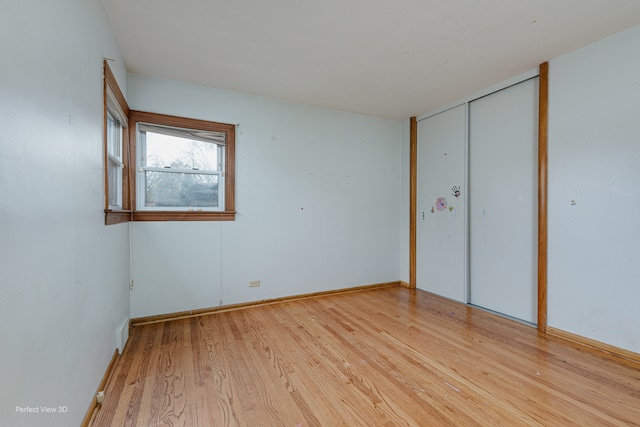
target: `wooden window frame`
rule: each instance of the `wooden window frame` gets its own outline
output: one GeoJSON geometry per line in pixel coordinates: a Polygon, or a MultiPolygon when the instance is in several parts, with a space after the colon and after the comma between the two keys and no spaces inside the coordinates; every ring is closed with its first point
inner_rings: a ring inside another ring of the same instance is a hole
{"type": "Polygon", "coordinates": [[[133,209],[133,221],[235,221],[235,125],[154,113],[131,110],[129,116],[129,139],[132,153],[137,153],[137,126],[138,122],[185,128],[221,132],[225,134],[224,207],[224,211],[182,211],[140,210],[136,209],[136,192],[132,189],[136,188],[135,158],[131,158],[129,170],[133,170],[130,177],[131,201],[133,209]]]}
{"type": "Polygon", "coordinates": [[[103,63],[104,76],[103,81],[103,148],[104,170],[104,201],[105,225],[111,225],[131,221],[132,214],[130,192],[130,170],[129,166],[130,158],[130,154],[129,133],[127,128],[123,128],[122,137],[122,178],[121,182],[122,186],[122,204],[121,209],[111,209],[109,203],[109,179],[108,166],[109,162],[108,155],[107,127],[108,103],[109,91],[113,94],[123,114],[128,117],[130,113],[130,109],[106,60],[103,63]]]}
{"type": "Polygon", "coordinates": [[[106,60],[104,64],[103,93],[103,144],[104,178],[104,201],[105,225],[109,225],[135,221],[235,221],[235,125],[168,115],[130,110],[128,105],[106,60]],[[194,129],[208,130],[225,133],[224,206],[225,211],[156,211],[136,210],[136,143],[137,125],[138,121],[142,122],[194,129]],[[108,90],[114,95],[123,113],[128,119],[128,127],[123,129],[122,140],[122,160],[123,166],[122,187],[122,209],[116,210],[109,208],[109,190],[107,132],[108,90]]]}

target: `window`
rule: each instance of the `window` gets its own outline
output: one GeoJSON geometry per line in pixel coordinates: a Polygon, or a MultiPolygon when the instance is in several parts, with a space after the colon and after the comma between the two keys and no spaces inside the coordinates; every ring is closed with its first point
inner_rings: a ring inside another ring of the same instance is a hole
{"type": "Polygon", "coordinates": [[[233,220],[235,215],[234,208],[234,198],[235,182],[234,177],[235,129],[234,125],[135,111],[130,112],[130,137],[136,153],[135,178],[135,200],[134,221],[155,220],[233,220]]]}
{"type": "Polygon", "coordinates": [[[112,113],[108,110],[107,115],[107,179],[108,209],[122,209],[122,180],[123,174],[122,151],[122,142],[123,128],[120,120],[116,119],[112,113]]]}
{"type": "Polygon", "coordinates": [[[220,132],[211,132],[141,123],[137,123],[138,186],[137,209],[194,210],[224,211],[224,198],[220,197],[224,186],[224,172],[223,167],[225,134],[220,132]]]}
{"type": "Polygon", "coordinates": [[[104,65],[104,140],[105,224],[109,225],[129,221],[226,221],[235,219],[235,125],[130,110],[106,61],[104,65]]]}
{"type": "Polygon", "coordinates": [[[127,165],[129,145],[129,139],[127,130],[128,124],[129,108],[106,61],[104,61],[104,151],[105,219],[105,224],[114,224],[131,220],[128,184],[129,180],[127,165]]]}

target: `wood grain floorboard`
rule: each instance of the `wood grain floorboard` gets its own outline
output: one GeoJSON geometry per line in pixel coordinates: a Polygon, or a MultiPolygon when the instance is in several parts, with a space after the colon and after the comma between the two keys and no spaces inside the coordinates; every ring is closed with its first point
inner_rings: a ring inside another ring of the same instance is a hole
{"type": "Polygon", "coordinates": [[[105,400],[94,417],[92,426],[319,426],[640,426],[640,364],[537,332],[535,328],[424,292],[397,286],[279,303],[135,327],[108,385],[105,400]]]}

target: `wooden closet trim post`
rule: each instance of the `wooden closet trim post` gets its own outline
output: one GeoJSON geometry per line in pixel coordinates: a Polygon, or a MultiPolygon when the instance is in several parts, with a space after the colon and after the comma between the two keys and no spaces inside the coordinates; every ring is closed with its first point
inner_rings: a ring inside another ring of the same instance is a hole
{"type": "Polygon", "coordinates": [[[547,206],[548,141],[548,61],[539,65],[539,102],[538,147],[538,317],[537,322],[539,331],[545,333],[547,326],[547,229],[548,223],[547,206]]]}
{"type": "Polygon", "coordinates": [[[417,228],[417,167],[417,119],[415,116],[410,118],[410,220],[410,234],[409,238],[410,242],[409,255],[409,287],[414,290],[417,285],[416,280],[417,228]]]}

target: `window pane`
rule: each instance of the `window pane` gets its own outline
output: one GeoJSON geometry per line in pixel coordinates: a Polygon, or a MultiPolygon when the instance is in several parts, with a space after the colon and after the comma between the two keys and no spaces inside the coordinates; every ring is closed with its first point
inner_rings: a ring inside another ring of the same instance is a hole
{"type": "Polygon", "coordinates": [[[118,158],[121,156],[120,152],[122,127],[121,127],[119,122],[114,119],[110,113],[108,113],[107,118],[107,148],[108,152],[118,158]]]}
{"type": "Polygon", "coordinates": [[[118,186],[119,182],[120,167],[113,161],[110,158],[108,161],[108,189],[109,207],[119,207],[120,203],[118,195],[119,195],[118,186]]]}
{"type": "Polygon", "coordinates": [[[214,171],[219,170],[217,157],[218,147],[216,144],[171,136],[150,132],[146,132],[146,153],[145,166],[150,167],[208,170],[214,171]]]}
{"type": "Polygon", "coordinates": [[[145,207],[218,207],[218,188],[219,176],[215,175],[145,171],[145,184],[146,190],[145,207]]]}

